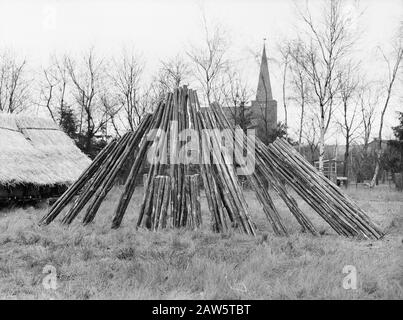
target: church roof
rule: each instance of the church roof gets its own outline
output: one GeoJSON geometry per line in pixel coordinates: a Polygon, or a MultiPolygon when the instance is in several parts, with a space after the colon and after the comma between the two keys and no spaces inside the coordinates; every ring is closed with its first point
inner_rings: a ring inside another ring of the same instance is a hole
{"type": "Polygon", "coordinates": [[[261,63],[260,68],[258,84],[256,96],[256,101],[263,102],[273,100],[271,86],[270,82],[270,78],[267,59],[265,47],[265,45],[264,44],[261,63]]]}

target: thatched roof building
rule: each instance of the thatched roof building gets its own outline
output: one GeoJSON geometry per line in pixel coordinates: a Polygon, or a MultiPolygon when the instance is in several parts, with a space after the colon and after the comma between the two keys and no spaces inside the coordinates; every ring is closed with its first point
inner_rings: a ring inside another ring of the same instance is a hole
{"type": "Polygon", "coordinates": [[[45,186],[66,185],[73,183],[90,163],[90,159],[78,149],[74,143],[53,121],[44,119],[21,115],[0,114],[0,188],[8,188],[20,185],[29,185],[37,187],[45,186]]]}

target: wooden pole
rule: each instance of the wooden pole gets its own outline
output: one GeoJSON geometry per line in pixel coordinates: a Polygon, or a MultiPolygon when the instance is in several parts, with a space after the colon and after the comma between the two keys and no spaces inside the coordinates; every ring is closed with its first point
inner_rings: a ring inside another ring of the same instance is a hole
{"type": "Polygon", "coordinates": [[[372,238],[377,239],[381,238],[384,234],[353,201],[346,196],[338,187],[325,177],[317,173],[313,167],[285,141],[278,139],[273,144],[273,148],[287,157],[287,163],[293,168],[293,172],[298,176],[301,183],[309,185],[310,189],[330,207],[333,217],[337,215],[341,222],[342,227],[353,236],[361,236],[365,238],[372,238]]]}
{"type": "Polygon", "coordinates": [[[100,169],[96,174],[91,181],[88,182],[83,191],[77,200],[74,204],[70,209],[62,220],[62,224],[70,224],[96,191],[104,179],[107,175],[110,169],[119,157],[123,151],[126,145],[127,141],[131,139],[133,134],[127,133],[122,137],[108,156],[100,169]]]}
{"type": "MultiPolygon", "coordinates": [[[[267,218],[271,224],[274,232],[278,235],[287,235],[287,232],[275,207],[270,195],[265,187],[265,184],[262,178],[255,169],[252,175],[246,175],[248,180],[256,194],[258,199],[262,206],[267,218]]],[[[232,130],[233,137],[230,137],[227,133],[226,138],[228,140],[233,139],[235,144],[234,149],[236,159],[240,159],[243,157],[244,141],[244,137],[239,135],[240,131],[232,130]]],[[[218,125],[221,129],[233,129],[230,125],[224,115],[217,112],[216,108],[212,108],[213,115],[216,117],[218,125]]],[[[248,140],[246,145],[247,149],[249,155],[251,151],[251,146],[248,140]]],[[[259,166],[260,163],[258,157],[256,161],[259,166]]],[[[248,161],[252,160],[249,157],[248,161]]],[[[223,131],[225,133],[229,131],[223,131]]]]}
{"type": "Polygon", "coordinates": [[[143,224],[143,218],[146,212],[147,214],[151,207],[151,198],[149,194],[151,187],[152,182],[155,176],[162,174],[161,165],[161,161],[166,154],[162,154],[165,152],[157,152],[164,149],[162,148],[167,141],[167,131],[169,127],[169,120],[171,116],[172,109],[172,105],[171,101],[173,96],[170,92],[167,96],[166,103],[161,105],[162,119],[162,123],[157,127],[160,129],[157,133],[157,142],[154,142],[155,148],[152,157],[154,161],[150,166],[148,177],[146,190],[144,199],[143,200],[138,219],[137,226],[138,227],[143,224]]]}
{"type": "Polygon", "coordinates": [[[155,231],[160,230],[166,227],[167,213],[169,205],[169,201],[171,193],[171,177],[162,175],[157,175],[152,182],[151,193],[146,197],[150,199],[151,206],[150,210],[144,212],[144,216],[143,223],[145,227],[151,230],[155,231]]]}
{"type": "MultiPolygon", "coordinates": [[[[117,229],[120,225],[124,215],[126,211],[135,189],[136,185],[136,179],[141,166],[145,159],[145,155],[151,143],[148,138],[146,133],[143,138],[137,154],[136,154],[134,162],[132,166],[125,184],[123,193],[122,193],[117,207],[115,211],[114,217],[112,223],[112,228],[117,229]]],[[[161,103],[158,108],[153,117],[151,126],[150,130],[158,128],[162,120],[163,110],[163,104],[161,103]]],[[[144,191],[146,194],[148,186],[147,184],[149,174],[145,174],[143,177],[144,191]],[[144,176],[146,178],[144,181],[144,176]]]]}
{"type": "Polygon", "coordinates": [[[190,229],[195,230],[200,228],[202,223],[200,204],[199,176],[199,173],[194,175],[185,175],[185,194],[186,200],[185,204],[187,212],[186,223],[183,225],[190,229]]]}
{"type": "Polygon", "coordinates": [[[164,189],[162,199],[161,210],[160,221],[158,225],[158,230],[161,229],[165,229],[167,226],[167,218],[170,206],[171,198],[172,178],[166,175],[165,180],[164,189]]]}
{"type": "Polygon", "coordinates": [[[118,173],[130,156],[135,150],[138,146],[143,137],[148,133],[148,130],[151,119],[151,115],[147,114],[141,121],[138,128],[134,134],[132,140],[128,142],[125,149],[119,158],[110,170],[107,176],[104,180],[102,184],[98,189],[95,194],[93,200],[89,205],[86,213],[83,220],[84,225],[92,222],[102,202],[105,198],[111,189],[118,173]]]}
{"type": "MultiPolygon", "coordinates": [[[[199,135],[199,162],[206,196],[211,214],[211,222],[212,230],[216,232],[227,232],[229,227],[226,216],[231,214],[225,210],[217,184],[214,178],[213,168],[211,164],[209,164],[209,153],[204,149],[202,140],[204,136],[202,134],[202,125],[199,116],[200,107],[199,107],[196,95],[193,91],[190,95],[191,102],[195,106],[192,110],[192,120],[195,128],[199,135]]],[[[229,218],[233,221],[233,217],[229,218]]]]}
{"type": "MultiPolygon", "coordinates": [[[[246,234],[250,234],[255,235],[255,227],[249,216],[247,206],[237,179],[232,165],[228,163],[220,151],[215,148],[214,146],[218,146],[221,144],[221,140],[216,130],[212,130],[212,135],[209,137],[213,140],[213,145],[211,149],[213,158],[215,162],[214,168],[217,175],[215,179],[218,182],[221,189],[223,198],[227,211],[231,213],[236,220],[238,224],[246,234]]],[[[208,114],[207,108],[200,112],[198,114],[202,124],[202,128],[207,129],[214,129],[216,126],[211,118],[208,114]]]]}
{"type": "Polygon", "coordinates": [[[114,148],[117,143],[117,139],[113,139],[107,146],[103,148],[90,165],[80,176],[64,193],[52,206],[48,213],[40,220],[39,225],[46,225],[52,222],[60,213],[73,198],[85,185],[94,175],[100,168],[111,150],[114,148]]]}

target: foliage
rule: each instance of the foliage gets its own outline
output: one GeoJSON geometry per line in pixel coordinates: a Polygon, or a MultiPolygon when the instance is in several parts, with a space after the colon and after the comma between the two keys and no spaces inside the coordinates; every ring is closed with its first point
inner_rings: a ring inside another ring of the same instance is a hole
{"type": "Polygon", "coordinates": [[[384,169],[390,171],[394,173],[403,172],[403,112],[399,112],[399,118],[400,124],[397,126],[392,128],[394,132],[394,134],[397,139],[388,141],[388,148],[383,154],[381,159],[381,163],[384,169]]]}
{"type": "Polygon", "coordinates": [[[78,133],[76,135],[75,142],[78,147],[89,157],[93,160],[99,152],[107,145],[107,140],[95,136],[91,138],[91,149],[88,151],[87,147],[88,139],[87,135],[78,133]]]}
{"type": "Polygon", "coordinates": [[[252,110],[248,107],[246,107],[244,102],[241,102],[239,106],[239,107],[232,108],[230,116],[230,118],[235,125],[236,126],[240,126],[241,129],[246,132],[247,129],[251,129],[253,126],[252,119],[253,121],[253,114],[252,110]]]}
{"type": "Polygon", "coordinates": [[[287,128],[285,124],[281,122],[278,122],[276,128],[270,130],[267,136],[263,134],[263,130],[259,130],[259,128],[258,127],[257,135],[262,141],[263,143],[268,144],[273,142],[278,138],[287,138],[287,140],[290,144],[294,145],[295,143],[291,138],[287,137],[287,128]]]}
{"type": "Polygon", "coordinates": [[[373,173],[375,168],[376,160],[376,154],[372,153],[365,152],[364,150],[360,150],[360,151],[352,155],[352,172],[355,174],[357,183],[361,183],[372,178],[373,173]]]}
{"type": "Polygon", "coordinates": [[[394,127],[392,127],[394,134],[398,141],[403,141],[403,112],[398,112],[399,116],[399,120],[400,122],[398,126],[394,127]]]}
{"type": "Polygon", "coordinates": [[[61,110],[60,114],[59,125],[65,133],[73,139],[77,138],[77,120],[74,111],[71,107],[67,106],[64,106],[61,110]]]}

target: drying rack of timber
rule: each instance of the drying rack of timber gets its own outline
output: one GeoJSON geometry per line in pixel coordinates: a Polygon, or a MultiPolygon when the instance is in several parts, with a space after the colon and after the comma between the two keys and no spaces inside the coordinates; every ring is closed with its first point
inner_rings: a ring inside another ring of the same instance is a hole
{"type": "Polygon", "coordinates": [[[265,145],[258,139],[243,135],[241,129],[230,125],[223,111],[219,106],[201,107],[195,91],[183,86],[170,93],[159,104],[154,113],[145,115],[136,131],[127,133],[118,139],[114,139],[103,149],[80,177],[53,205],[50,210],[40,221],[43,226],[51,223],[61,212],[66,211],[60,222],[68,225],[84,210],[82,223],[86,225],[93,221],[103,201],[112,188],[119,171],[130,160],[130,170],[112,217],[112,228],[119,228],[136,186],[136,178],[143,162],[150,161],[149,170],[144,188],[144,195],[137,221],[137,227],[143,227],[154,231],[165,228],[199,228],[203,222],[200,210],[200,192],[199,187],[202,182],[211,216],[211,226],[214,232],[226,232],[232,229],[247,234],[256,235],[256,227],[251,218],[235,169],[234,162],[229,161],[219,147],[223,139],[233,142],[235,157],[245,158],[246,147],[246,161],[254,164],[255,170],[246,177],[256,195],[275,234],[285,236],[287,229],[272,200],[272,196],[266,186],[270,182],[271,188],[282,200],[305,232],[318,235],[317,229],[299,207],[289,190],[293,190],[322,218],[340,235],[363,239],[380,239],[384,234],[353,201],[328,179],[322,175],[310,164],[285,140],[277,139],[273,144],[265,145]],[[197,139],[192,139],[192,143],[178,134],[187,129],[195,131],[197,139]],[[191,153],[194,162],[184,161],[191,153]],[[190,169],[197,164],[198,174],[190,169]]]}

